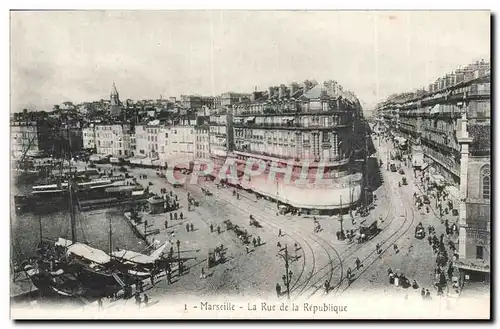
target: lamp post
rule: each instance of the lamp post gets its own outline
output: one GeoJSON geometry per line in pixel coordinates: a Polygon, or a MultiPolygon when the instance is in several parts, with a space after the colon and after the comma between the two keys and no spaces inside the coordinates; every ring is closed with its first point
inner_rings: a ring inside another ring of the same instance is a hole
{"type": "Polygon", "coordinates": [[[287,246],[286,244],[284,248],[283,248],[285,253],[283,254],[278,253],[278,256],[282,257],[285,261],[285,273],[282,277],[283,282],[287,289],[287,299],[290,300],[290,286],[291,278],[293,273],[292,272],[289,268],[289,258],[287,246]]]}

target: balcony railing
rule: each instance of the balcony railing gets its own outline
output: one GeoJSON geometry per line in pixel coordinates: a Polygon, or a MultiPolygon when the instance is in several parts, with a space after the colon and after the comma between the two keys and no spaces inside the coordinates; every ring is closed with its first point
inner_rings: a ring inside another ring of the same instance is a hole
{"type": "Polygon", "coordinates": [[[344,124],[333,124],[325,126],[321,124],[317,124],[309,123],[307,126],[302,123],[258,123],[252,122],[236,123],[232,124],[237,128],[257,128],[270,129],[275,128],[296,130],[297,129],[322,129],[343,128],[352,125],[352,122],[344,124]]]}

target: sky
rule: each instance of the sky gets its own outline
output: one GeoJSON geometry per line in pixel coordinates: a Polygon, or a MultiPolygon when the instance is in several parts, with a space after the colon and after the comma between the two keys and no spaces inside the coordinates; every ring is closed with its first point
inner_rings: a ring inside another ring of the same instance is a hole
{"type": "Polygon", "coordinates": [[[393,93],[404,92],[427,86],[437,78],[458,68],[480,59],[490,60],[490,13],[478,11],[404,11],[394,12],[372,11],[76,11],[11,11],[11,112],[27,109],[51,109],[53,105],[64,101],[81,102],[109,98],[112,82],[116,84],[121,99],[149,99],[178,97],[182,94],[216,95],[225,92],[251,92],[255,89],[266,90],[268,86],[314,79],[321,81],[332,79],[354,92],[367,110],[393,93]]]}

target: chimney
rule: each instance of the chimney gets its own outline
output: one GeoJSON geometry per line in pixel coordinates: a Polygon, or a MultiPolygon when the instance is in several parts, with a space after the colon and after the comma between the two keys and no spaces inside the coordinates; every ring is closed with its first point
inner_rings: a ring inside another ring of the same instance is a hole
{"type": "Polygon", "coordinates": [[[286,96],[285,91],[286,93],[286,88],[284,84],[282,84],[279,86],[279,90],[278,93],[280,99],[285,97],[286,96]]]}
{"type": "Polygon", "coordinates": [[[305,80],[303,83],[304,89],[304,93],[310,90],[311,86],[311,82],[309,80],[305,80]]]}
{"type": "Polygon", "coordinates": [[[268,97],[270,100],[273,96],[274,87],[270,86],[272,87],[269,87],[268,92],[268,97]]]}
{"type": "Polygon", "coordinates": [[[295,82],[294,82],[290,85],[289,90],[290,88],[290,97],[292,97],[298,90],[298,84],[295,82]]]}

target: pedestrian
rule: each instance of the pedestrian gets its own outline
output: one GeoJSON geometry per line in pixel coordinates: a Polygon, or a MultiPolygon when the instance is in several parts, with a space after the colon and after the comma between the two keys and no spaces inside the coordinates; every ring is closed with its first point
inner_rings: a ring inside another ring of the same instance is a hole
{"type": "Polygon", "coordinates": [[[184,213],[180,212],[180,219],[183,220],[183,214],[184,213]]]}
{"type": "Polygon", "coordinates": [[[138,291],[137,293],[136,291],[135,296],[135,302],[138,307],[140,307],[141,299],[141,298],[138,291]]]}
{"type": "Polygon", "coordinates": [[[202,266],[201,271],[200,279],[205,279],[206,277],[204,268],[202,266]]]}
{"type": "Polygon", "coordinates": [[[349,267],[347,270],[347,277],[349,285],[351,284],[352,275],[352,271],[349,267]]]}
{"type": "Polygon", "coordinates": [[[194,226],[191,222],[190,227],[190,231],[193,232],[194,230],[194,226]]]}
{"type": "Polygon", "coordinates": [[[428,300],[431,300],[432,299],[431,296],[429,289],[426,289],[426,297],[424,297],[428,300]]]}
{"type": "Polygon", "coordinates": [[[380,246],[377,242],[376,247],[376,251],[379,255],[381,253],[380,246]]]}
{"type": "Polygon", "coordinates": [[[249,251],[249,247],[248,246],[244,246],[246,247],[246,252],[247,254],[251,251],[249,251]]]}
{"type": "Polygon", "coordinates": [[[277,246],[280,250],[281,248],[281,243],[279,242],[277,242],[277,246]]]}
{"type": "Polygon", "coordinates": [[[213,225],[211,222],[210,227],[210,232],[213,233],[213,225]]]}
{"type": "Polygon", "coordinates": [[[168,220],[165,220],[164,225],[166,230],[168,227],[168,220]]]}
{"type": "Polygon", "coordinates": [[[281,237],[282,236],[282,232],[280,228],[278,234],[278,237],[281,237]]]}
{"type": "Polygon", "coordinates": [[[190,231],[190,227],[188,223],[186,223],[186,231],[189,232],[190,231]]]}
{"type": "Polygon", "coordinates": [[[255,237],[252,239],[253,246],[256,247],[257,241],[255,237]]]}
{"type": "Polygon", "coordinates": [[[149,298],[147,294],[144,294],[144,303],[147,308],[149,302],[149,298]]]}
{"type": "Polygon", "coordinates": [[[396,254],[399,253],[399,250],[397,245],[395,243],[393,247],[396,254]]]}
{"type": "Polygon", "coordinates": [[[330,284],[329,280],[326,280],[325,283],[325,293],[328,293],[330,289],[330,284]]]}
{"type": "Polygon", "coordinates": [[[298,247],[298,245],[295,241],[294,245],[296,252],[299,248],[298,247]]]}
{"type": "Polygon", "coordinates": [[[98,310],[101,311],[103,310],[103,303],[102,298],[99,298],[98,301],[98,310]]]}
{"type": "Polygon", "coordinates": [[[276,284],[276,289],[277,297],[280,297],[281,293],[281,285],[280,287],[279,283],[276,284]]]}
{"type": "Polygon", "coordinates": [[[154,276],[155,274],[153,270],[150,275],[150,277],[151,285],[153,286],[155,285],[154,276]]]}
{"type": "Polygon", "coordinates": [[[424,288],[422,288],[421,293],[421,298],[424,299],[426,298],[426,292],[424,288]]]}
{"type": "Polygon", "coordinates": [[[261,244],[261,239],[259,235],[257,238],[257,243],[259,247],[261,244]]]}
{"type": "Polygon", "coordinates": [[[217,229],[218,234],[222,233],[221,232],[221,229],[219,225],[218,224],[217,229]]]}
{"type": "Polygon", "coordinates": [[[169,268],[166,272],[167,280],[167,281],[170,285],[172,283],[171,278],[171,271],[169,268]]]}

